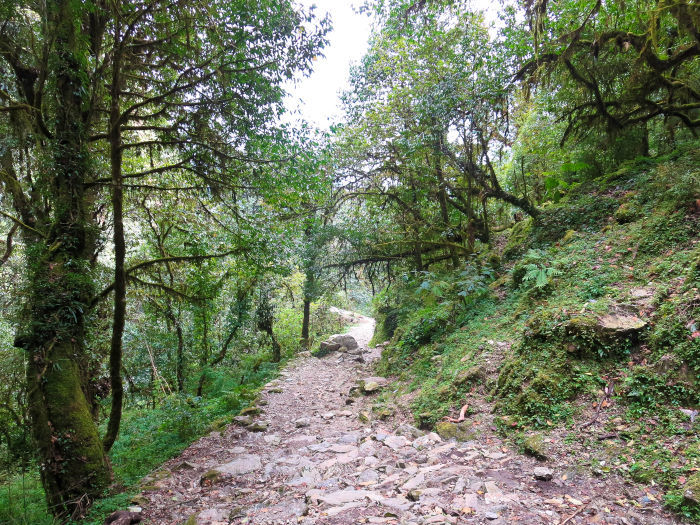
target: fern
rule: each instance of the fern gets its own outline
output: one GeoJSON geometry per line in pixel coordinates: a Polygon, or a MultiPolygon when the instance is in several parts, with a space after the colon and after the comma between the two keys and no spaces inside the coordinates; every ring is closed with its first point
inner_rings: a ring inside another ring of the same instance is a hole
{"type": "Polygon", "coordinates": [[[536,264],[527,264],[525,266],[526,272],[523,278],[523,282],[534,283],[534,288],[542,288],[548,284],[552,278],[561,275],[561,271],[554,268],[540,266],[536,264]]]}

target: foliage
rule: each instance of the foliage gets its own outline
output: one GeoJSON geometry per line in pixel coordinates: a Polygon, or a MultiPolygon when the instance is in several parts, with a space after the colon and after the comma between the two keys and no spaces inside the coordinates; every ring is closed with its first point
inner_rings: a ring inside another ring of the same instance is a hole
{"type": "Polygon", "coordinates": [[[513,283],[516,288],[522,284],[530,285],[537,289],[542,289],[551,283],[552,279],[562,274],[561,270],[545,265],[546,253],[541,250],[530,249],[523,257],[520,263],[515,266],[512,271],[512,277],[513,283]]]}
{"type": "Polygon", "coordinates": [[[544,3],[526,2],[534,46],[525,56],[517,77],[540,83],[543,88],[556,86],[556,99],[562,106],[562,112],[568,123],[564,137],[572,133],[587,134],[593,128],[604,129],[612,136],[621,130],[638,128],[651,120],[661,116],[672,120],[673,124],[695,129],[700,124],[693,109],[698,101],[697,81],[699,48],[698,31],[700,20],[695,9],[684,2],[669,1],[647,2],[591,2],[568,2],[544,3]]]}

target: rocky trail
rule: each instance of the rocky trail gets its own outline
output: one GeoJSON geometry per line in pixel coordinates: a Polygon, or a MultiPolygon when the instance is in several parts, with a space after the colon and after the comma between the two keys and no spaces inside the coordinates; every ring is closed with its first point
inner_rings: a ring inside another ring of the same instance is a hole
{"type": "Polygon", "coordinates": [[[307,355],[299,358],[263,390],[257,408],[238,418],[224,431],[205,436],[145,480],[142,494],[135,500],[143,509],[144,522],[154,524],[343,524],[378,523],[433,524],[461,523],[588,524],[664,524],[677,522],[660,508],[660,494],[629,485],[616,478],[598,479],[558,460],[538,461],[505,446],[488,425],[476,427],[470,441],[445,440],[436,434],[420,431],[396,415],[384,420],[367,418],[376,394],[386,380],[369,377],[358,390],[358,379],[372,376],[371,362],[379,357],[380,349],[367,348],[375,325],[373,319],[362,317],[349,332],[360,344],[356,352],[333,352],[320,359],[307,355]]]}

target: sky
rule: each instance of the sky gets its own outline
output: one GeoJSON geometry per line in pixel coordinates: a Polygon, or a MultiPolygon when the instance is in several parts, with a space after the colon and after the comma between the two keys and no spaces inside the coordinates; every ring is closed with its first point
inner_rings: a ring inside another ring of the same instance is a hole
{"type": "Polygon", "coordinates": [[[293,120],[295,111],[299,111],[303,119],[318,128],[325,130],[342,116],[342,109],[339,97],[341,91],[347,88],[351,64],[359,62],[367,50],[371,24],[369,15],[356,13],[354,8],[360,5],[361,1],[329,0],[296,0],[300,4],[307,7],[316,4],[316,15],[322,18],[326,13],[330,13],[333,29],[328,38],[329,43],[324,50],[323,55],[314,62],[314,70],[311,76],[297,81],[296,85],[288,85],[287,89],[290,93],[284,106],[293,114],[288,116],[293,120]]]}
{"type": "MultiPolygon", "coordinates": [[[[363,0],[295,0],[298,4],[308,7],[315,5],[317,16],[323,17],[326,13],[330,14],[333,29],[328,37],[329,43],[323,51],[323,55],[314,62],[314,72],[308,77],[300,79],[294,84],[287,84],[286,89],[290,94],[285,101],[285,106],[288,111],[285,121],[294,122],[301,118],[313,126],[321,130],[327,130],[331,124],[340,121],[343,114],[340,93],[349,87],[349,74],[351,65],[359,62],[367,50],[371,27],[371,20],[368,15],[355,12],[363,0]]],[[[472,6],[486,11],[487,20],[494,20],[500,3],[496,0],[472,0],[472,6]]]]}

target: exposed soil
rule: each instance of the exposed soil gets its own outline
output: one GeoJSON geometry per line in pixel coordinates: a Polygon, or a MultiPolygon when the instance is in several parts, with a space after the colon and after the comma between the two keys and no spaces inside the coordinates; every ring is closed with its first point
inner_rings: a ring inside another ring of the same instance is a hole
{"type": "MultiPolygon", "coordinates": [[[[379,357],[381,349],[367,347],[374,328],[374,320],[359,316],[359,323],[349,331],[360,344],[361,355],[335,352],[321,359],[307,355],[299,358],[266,387],[258,404],[262,412],[253,418],[258,428],[232,425],[199,440],[144,481],[144,491],[139,501],[147,524],[332,524],[383,523],[430,524],[456,523],[591,524],[669,524],[678,522],[661,507],[659,492],[631,485],[617,477],[595,478],[573,466],[576,460],[554,452],[552,458],[541,462],[508,448],[493,430],[486,404],[460,425],[467,432],[466,441],[444,440],[436,434],[422,432],[406,423],[407,411],[399,410],[383,419],[367,419],[376,393],[362,394],[356,390],[357,379],[372,376],[371,363],[379,357]],[[536,480],[533,474],[537,473],[550,481],[536,480]]],[[[559,451],[564,444],[557,443],[552,449],[559,451]]]]}

